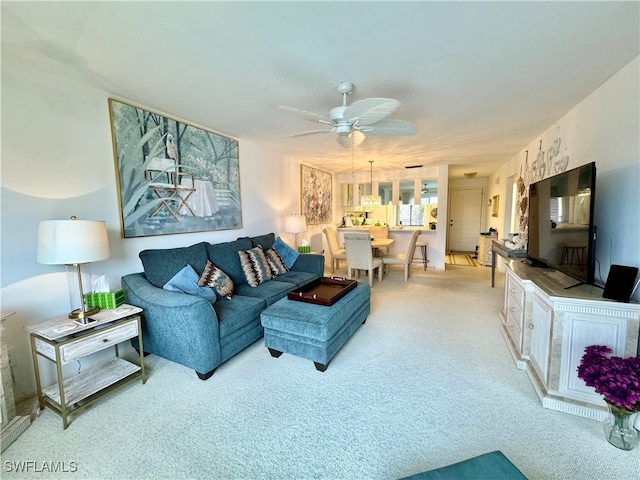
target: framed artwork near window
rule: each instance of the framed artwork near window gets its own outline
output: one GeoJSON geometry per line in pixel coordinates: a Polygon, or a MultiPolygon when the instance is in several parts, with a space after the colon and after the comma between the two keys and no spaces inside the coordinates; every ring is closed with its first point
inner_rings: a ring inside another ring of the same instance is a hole
{"type": "Polygon", "coordinates": [[[123,238],[184,233],[216,230],[237,229],[242,227],[238,142],[228,137],[186,123],[149,110],[109,99],[109,106],[123,238]]]}
{"type": "Polygon", "coordinates": [[[319,224],[330,223],[332,218],[332,174],[305,165],[301,165],[301,210],[306,219],[306,224],[319,224]]]}

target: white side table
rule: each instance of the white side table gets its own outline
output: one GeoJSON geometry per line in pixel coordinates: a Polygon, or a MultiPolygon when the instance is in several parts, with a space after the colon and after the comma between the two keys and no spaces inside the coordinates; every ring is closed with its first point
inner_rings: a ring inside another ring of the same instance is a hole
{"type": "Polygon", "coordinates": [[[141,353],[143,350],[140,308],[126,304],[114,309],[101,311],[90,317],[97,321],[87,325],[80,325],[66,317],[57,318],[29,327],[37,390],[40,410],[47,406],[62,417],[64,429],[68,428],[68,416],[89,405],[103,396],[139,378],[145,383],[144,355],[140,354],[140,365],[135,364],[120,358],[117,344],[138,336],[141,353]],[[109,347],[114,347],[115,358],[66,379],[63,377],[62,366],[109,347]],[[38,357],[54,362],[57,370],[57,383],[43,389],[41,384],[38,357]]]}

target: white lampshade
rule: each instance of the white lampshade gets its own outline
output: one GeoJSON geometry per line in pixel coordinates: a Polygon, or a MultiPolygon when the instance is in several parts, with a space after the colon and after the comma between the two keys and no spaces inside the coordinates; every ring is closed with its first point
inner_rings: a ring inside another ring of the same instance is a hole
{"type": "Polygon", "coordinates": [[[294,234],[300,233],[306,231],[306,220],[304,215],[290,215],[285,218],[285,231],[288,233],[296,233],[294,234]]]}
{"type": "Polygon", "coordinates": [[[55,220],[43,221],[39,223],[37,245],[37,263],[44,264],[79,264],[104,260],[110,258],[110,251],[105,222],[101,221],[72,220],[55,220]]]}

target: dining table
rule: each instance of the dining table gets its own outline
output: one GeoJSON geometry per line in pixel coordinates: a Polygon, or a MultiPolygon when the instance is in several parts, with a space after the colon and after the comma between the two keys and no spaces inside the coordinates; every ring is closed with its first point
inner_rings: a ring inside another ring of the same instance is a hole
{"type": "Polygon", "coordinates": [[[394,242],[395,240],[391,238],[372,238],[371,243],[372,248],[374,253],[374,256],[377,256],[377,252],[379,248],[383,248],[391,246],[394,242]]]}

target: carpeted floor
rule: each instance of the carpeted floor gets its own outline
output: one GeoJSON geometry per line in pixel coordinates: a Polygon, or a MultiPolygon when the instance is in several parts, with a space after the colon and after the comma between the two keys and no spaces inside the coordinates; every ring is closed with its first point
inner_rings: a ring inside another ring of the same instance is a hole
{"type": "Polygon", "coordinates": [[[68,429],[63,431],[59,416],[46,409],[2,456],[2,478],[145,479],[395,479],[456,462],[494,450],[500,450],[531,480],[637,480],[640,476],[640,449],[624,453],[605,442],[600,422],[542,408],[524,371],[516,369],[499,331],[498,313],[503,301],[503,275],[498,274],[496,288],[490,288],[490,270],[450,265],[443,273],[414,267],[408,283],[402,282],[402,268],[393,266],[382,282],[374,282],[371,315],[322,373],[316,371],[312,362],[288,354],[273,359],[260,340],[220,367],[208,381],[200,381],[193,371],[152,355],[147,358],[148,382],[130,385],[74,417],[68,429]],[[41,471],[45,462],[54,462],[74,472],[41,471]],[[29,470],[16,471],[16,464],[33,461],[29,470]]]}

